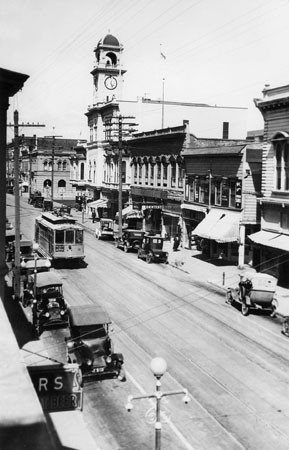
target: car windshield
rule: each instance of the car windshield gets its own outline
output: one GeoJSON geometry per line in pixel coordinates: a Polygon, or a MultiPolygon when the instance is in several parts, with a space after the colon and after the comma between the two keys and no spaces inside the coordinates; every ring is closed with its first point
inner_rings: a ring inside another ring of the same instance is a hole
{"type": "Polygon", "coordinates": [[[94,339],[106,337],[106,332],[104,326],[100,325],[93,325],[89,326],[83,326],[78,328],[78,336],[82,339],[94,339]]]}
{"type": "Polygon", "coordinates": [[[128,237],[133,238],[141,238],[143,237],[143,233],[142,232],[138,232],[137,231],[133,232],[130,232],[128,235],[128,237]]]}
{"type": "Polygon", "coordinates": [[[44,295],[48,298],[57,297],[62,295],[62,286],[52,286],[48,288],[42,288],[39,293],[40,295],[44,295]]]}

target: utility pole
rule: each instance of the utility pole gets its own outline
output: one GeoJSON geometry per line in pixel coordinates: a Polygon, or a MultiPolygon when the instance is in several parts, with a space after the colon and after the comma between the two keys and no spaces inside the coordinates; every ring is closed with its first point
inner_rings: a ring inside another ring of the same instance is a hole
{"type": "Polygon", "coordinates": [[[118,160],[118,165],[119,185],[118,206],[119,214],[119,238],[121,238],[122,234],[122,117],[120,114],[118,122],[118,153],[119,151],[118,160]]]}
{"type": "MultiPolygon", "coordinates": [[[[14,171],[15,181],[14,187],[15,209],[15,238],[14,273],[14,290],[15,298],[18,299],[20,298],[20,206],[19,187],[19,114],[16,109],[14,112],[14,125],[13,123],[14,131],[14,171]]],[[[21,123],[20,127],[43,127],[46,125],[30,123],[25,124],[21,123]]],[[[11,124],[6,125],[11,127],[11,124]]]]}
{"type": "Polygon", "coordinates": [[[55,138],[59,138],[63,136],[57,135],[59,136],[54,135],[52,136],[43,136],[46,138],[51,138],[52,140],[52,164],[51,181],[51,194],[52,208],[53,210],[53,206],[54,188],[54,169],[55,151],[55,138]]]}
{"type": "Polygon", "coordinates": [[[126,122],[123,120],[132,119],[136,118],[133,116],[124,116],[120,115],[112,117],[110,121],[106,126],[108,127],[107,132],[109,129],[109,135],[112,131],[117,136],[118,142],[118,175],[119,181],[118,204],[118,213],[119,225],[118,234],[120,239],[122,235],[122,173],[122,166],[123,158],[122,160],[123,152],[123,135],[129,136],[133,131],[137,131],[133,127],[139,125],[131,122],[126,122]]]}

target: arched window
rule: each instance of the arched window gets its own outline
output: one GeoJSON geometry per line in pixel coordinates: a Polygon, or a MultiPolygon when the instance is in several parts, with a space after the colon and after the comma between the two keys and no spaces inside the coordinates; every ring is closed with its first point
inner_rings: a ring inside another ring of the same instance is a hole
{"type": "Polygon", "coordinates": [[[61,188],[65,188],[66,186],[66,181],[62,179],[58,181],[58,187],[61,188]]]}
{"type": "Polygon", "coordinates": [[[46,171],[48,170],[48,163],[46,159],[43,164],[43,170],[46,171]]]}
{"type": "Polygon", "coordinates": [[[62,170],[65,171],[67,170],[67,162],[65,159],[62,164],[62,170]]]}
{"type": "Polygon", "coordinates": [[[289,136],[285,133],[277,133],[272,140],[273,142],[275,157],[275,188],[282,191],[289,190],[289,136]]]}
{"type": "Polygon", "coordinates": [[[57,170],[60,171],[61,171],[62,167],[62,163],[60,159],[57,163],[57,170]]]}

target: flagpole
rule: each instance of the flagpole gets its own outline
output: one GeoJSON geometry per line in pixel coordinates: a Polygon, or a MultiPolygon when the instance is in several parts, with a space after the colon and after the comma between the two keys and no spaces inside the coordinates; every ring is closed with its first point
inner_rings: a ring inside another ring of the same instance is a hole
{"type": "MultiPolygon", "coordinates": [[[[164,128],[164,105],[165,87],[165,79],[163,75],[162,81],[162,128],[164,128]]],[[[167,60],[166,59],[166,55],[163,53],[162,48],[162,44],[160,44],[160,55],[163,61],[167,60]]],[[[164,75],[166,74],[162,74],[164,75]]]]}
{"type": "Polygon", "coordinates": [[[162,86],[162,128],[164,128],[164,99],[165,83],[165,78],[163,78],[162,83],[163,81],[162,86]]]}

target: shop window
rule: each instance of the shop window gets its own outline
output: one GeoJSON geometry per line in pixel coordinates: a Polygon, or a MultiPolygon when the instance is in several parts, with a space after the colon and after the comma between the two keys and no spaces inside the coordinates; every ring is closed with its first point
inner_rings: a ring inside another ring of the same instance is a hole
{"type": "Polygon", "coordinates": [[[220,206],[221,204],[221,182],[216,180],[214,184],[215,198],[214,202],[215,204],[220,206]]]}
{"type": "Polygon", "coordinates": [[[222,183],[221,201],[221,206],[226,207],[230,206],[229,205],[229,185],[227,180],[223,180],[222,183]]]}
{"type": "Polygon", "coordinates": [[[289,210],[287,209],[283,212],[281,212],[281,216],[280,221],[281,222],[280,224],[283,232],[284,231],[289,232],[289,210]]]}

